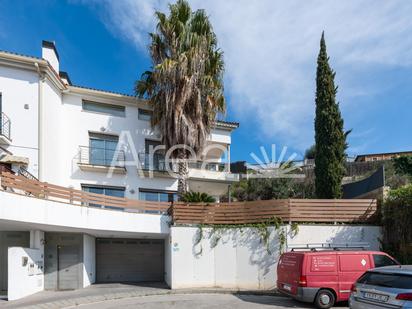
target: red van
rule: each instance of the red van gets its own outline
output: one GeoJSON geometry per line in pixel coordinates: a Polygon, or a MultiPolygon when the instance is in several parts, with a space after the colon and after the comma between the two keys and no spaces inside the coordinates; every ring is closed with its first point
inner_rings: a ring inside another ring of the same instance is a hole
{"type": "Polygon", "coordinates": [[[374,251],[329,250],[321,251],[312,250],[310,251],[293,251],[282,254],[279,260],[277,268],[277,287],[279,291],[300,301],[313,303],[319,308],[329,308],[333,306],[335,302],[347,301],[350,295],[352,284],[367,270],[372,268],[399,264],[396,260],[384,252],[374,251]]]}

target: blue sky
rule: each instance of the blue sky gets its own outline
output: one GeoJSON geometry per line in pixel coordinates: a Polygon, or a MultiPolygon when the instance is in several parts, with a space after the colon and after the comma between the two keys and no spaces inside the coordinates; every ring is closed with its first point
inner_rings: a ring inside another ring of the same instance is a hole
{"type": "MultiPolygon", "coordinates": [[[[240,121],[240,128],[233,134],[232,159],[254,162],[249,153],[254,152],[260,157],[261,145],[270,154],[271,145],[276,143],[277,149],[288,146],[287,157],[295,152],[300,156],[313,142],[313,124],[316,59],[321,31],[325,30],[330,63],[336,72],[336,82],[339,86],[338,98],[347,129],[353,129],[349,142],[349,154],[408,150],[412,149],[412,18],[412,2],[404,1],[282,1],[262,0],[254,2],[243,0],[211,1],[191,0],[193,8],[206,8],[226,58],[225,91],[228,102],[227,120],[240,121]]],[[[155,9],[166,10],[168,1],[151,0],[85,1],[2,1],[0,3],[0,49],[29,55],[40,56],[41,39],[54,40],[60,53],[61,69],[68,72],[74,84],[127,93],[133,93],[133,83],[150,64],[147,51],[148,33],[154,26],[153,13],[155,9]]]]}

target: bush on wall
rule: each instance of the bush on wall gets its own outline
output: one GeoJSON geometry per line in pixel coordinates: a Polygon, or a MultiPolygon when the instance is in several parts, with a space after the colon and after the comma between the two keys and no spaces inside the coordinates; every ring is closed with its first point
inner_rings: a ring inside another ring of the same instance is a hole
{"type": "Polygon", "coordinates": [[[395,190],[390,190],[388,197],[384,203],[382,220],[383,226],[383,249],[387,252],[395,257],[403,264],[408,264],[412,263],[412,185],[408,185],[395,190]]]}

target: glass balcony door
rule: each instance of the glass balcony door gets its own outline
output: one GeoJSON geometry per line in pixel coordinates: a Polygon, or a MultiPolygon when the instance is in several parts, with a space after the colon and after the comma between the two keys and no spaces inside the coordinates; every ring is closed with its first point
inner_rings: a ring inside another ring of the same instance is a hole
{"type": "Polygon", "coordinates": [[[99,136],[95,135],[90,137],[89,144],[90,149],[89,158],[90,164],[95,165],[99,165],[110,166],[114,160],[118,159],[115,156],[118,143],[118,138],[114,136],[107,136],[101,135],[99,136]]]}

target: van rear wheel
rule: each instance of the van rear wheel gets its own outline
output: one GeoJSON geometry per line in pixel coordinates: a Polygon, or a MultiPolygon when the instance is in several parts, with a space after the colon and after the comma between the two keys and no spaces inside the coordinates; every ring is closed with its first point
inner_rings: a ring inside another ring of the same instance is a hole
{"type": "Polygon", "coordinates": [[[317,308],[326,309],[330,308],[334,305],[335,301],[335,295],[330,290],[322,289],[317,294],[314,302],[317,308]]]}

